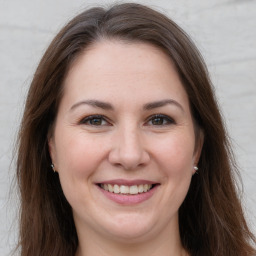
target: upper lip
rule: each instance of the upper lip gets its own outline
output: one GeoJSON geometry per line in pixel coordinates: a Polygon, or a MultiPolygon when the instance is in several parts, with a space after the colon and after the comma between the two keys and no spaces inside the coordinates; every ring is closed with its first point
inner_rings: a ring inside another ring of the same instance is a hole
{"type": "Polygon", "coordinates": [[[153,181],[141,179],[132,180],[120,179],[114,179],[112,180],[108,180],[96,183],[99,184],[103,184],[120,185],[118,186],[122,185],[131,186],[135,185],[148,184],[156,184],[158,183],[153,181]]]}

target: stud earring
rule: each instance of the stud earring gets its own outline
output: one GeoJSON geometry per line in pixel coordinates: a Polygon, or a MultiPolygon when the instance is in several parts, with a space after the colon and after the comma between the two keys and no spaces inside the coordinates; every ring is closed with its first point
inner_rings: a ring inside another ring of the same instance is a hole
{"type": "Polygon", "coordinates": [[[194,175],[195,173],[198,174],[197,170],[198,172],[198,168],[199,167],[195,166],[193,168],[195,172],[194,175]]]}
{"type": "Polygon", "coordinates": [[[56,171],[54,164],[51,164],[51,168],[52,168],[55,173],[56,171]]]}

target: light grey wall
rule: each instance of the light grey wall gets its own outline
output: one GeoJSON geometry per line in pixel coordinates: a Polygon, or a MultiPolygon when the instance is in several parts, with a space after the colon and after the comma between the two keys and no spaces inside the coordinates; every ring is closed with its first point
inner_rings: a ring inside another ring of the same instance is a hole
{"type": "MultiPolygon", "coordinates": [[[[244,204],[249,220],[255,231],[256,212],[256,118],[256,0],[249,0],[181,0],[177,1],[167,0],[149,1],[136,1],[155,7],[169,15],[189,33],[195,41],[206,59],[227,124],[228,129],[231,135],[237,159],[241,167],[242,178],[244,183],[244,204]]],[[[52,38],[65,22],[86,7],[90,7],[98,3],[105,4],[112,1],[52,0],[0,0],[0,192],[0,255],[7,255],[12,247],[16,237],[15,210],[18,201],[15,197],[15,192],[9,194],[10,185],[14,171],[11,162],[15,138],[20,120],[26,92],[36,67],[44,51],[52,38]]]]}

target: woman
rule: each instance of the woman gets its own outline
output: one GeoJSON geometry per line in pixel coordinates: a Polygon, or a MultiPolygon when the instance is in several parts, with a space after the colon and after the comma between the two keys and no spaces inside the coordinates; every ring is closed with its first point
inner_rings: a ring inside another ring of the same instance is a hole
{"type": "Polygon", "coordinates": [[[172,21],[160,13],[138,4],[120,4],[108,9],[94,8],[80,14],[67,24],[54,39],[39,64],[29,91],[19,137],[19,148],[17,164],[17,174],[21,197],[20,242],[21,255],[77,255],[208,255],[255,255],[255,239],[247,226],[235,187],[234,174],[236,170],[226,132],[217,105],[205,65],[198,51],[185,33],[172,21]]]}

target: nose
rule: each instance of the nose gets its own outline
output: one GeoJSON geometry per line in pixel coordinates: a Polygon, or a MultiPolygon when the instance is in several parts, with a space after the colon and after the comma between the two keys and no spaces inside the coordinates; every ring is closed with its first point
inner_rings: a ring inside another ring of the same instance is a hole
{"type": "Polygon", "coordinates": [[[146,165],[150,160],[150,156],[145,147],[145,143],[143,143],[143,139],[141,135],[141,131],[135,128],[134,129],[125,127],[125,129],[121,129],[115,134],[112,142],[112,146],[111,150],[109,154],[109,162],[114,165],[121,167],[126,170],[132,170],[146,165]]]}

